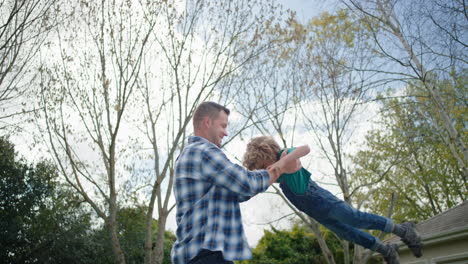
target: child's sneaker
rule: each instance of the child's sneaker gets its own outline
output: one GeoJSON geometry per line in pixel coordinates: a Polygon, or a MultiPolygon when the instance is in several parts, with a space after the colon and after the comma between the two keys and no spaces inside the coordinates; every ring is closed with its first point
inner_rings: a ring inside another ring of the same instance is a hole
{"type": "Polygon", "coordinates": [[[400,225],[405,228],[405,235],[401,239],[408,247],[412,252],[414,256],[418,258],[422,256],[422,247],[421,238],[417,231],[415,227],[416,226],[414,222],[410,221],[402,224],[400,225]]]}
{"type": "Polygon", "coordinates": [[[392,244],[388,245],[390,250],[389,251],[387,255],[388,256],[384,256],[384,259],[387,264],[400,264],[399,259],[398,249],[398,245],[396,244],[392,244]]]}

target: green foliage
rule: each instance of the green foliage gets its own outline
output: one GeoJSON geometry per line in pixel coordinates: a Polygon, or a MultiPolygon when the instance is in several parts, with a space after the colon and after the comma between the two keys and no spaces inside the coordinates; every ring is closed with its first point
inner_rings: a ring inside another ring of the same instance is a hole
{"type": "Polygon", "coordinates": [[[348,10],[344,9],[339,9],[335,14],[331,14],[327,12],[322,13],[318,17],[311,19],[308,23],[308,30],[314,33],[314,41],[321,42],[340,41],[350,47],[353,47],[357,37],[358,33],[363,30],[363,24],[359,22],[356,18],[352,16],[348,10]]]}
{"type": "MultiPolygon", "coordinates": [[[[144,255],[145,227],[147,207],[142,206],[140,207],[124,208],[119,211],[117,217],[119,236],[119,240],[126,255],[127,259],[127,263],[144,263],[144,255]]],[[[164,236],[164,255],[163,264],[170,264],[170,253],[172,246],[176,239],[176,237],[170,231],[165,231],[164,236]]],[[[158,231],[158,220],[153,219],[152,223],[153,237],[152,241],[155,242],[158,231]]]]}
{"type": "MultiPolygon", "coordinates": [[[[147,208],[143,206],[138,207],[129,207],[120,209],[117,214],[118,232],[118,236],[121,247],[124,253],[125,253],[126,263],[143,263],[145,255],[144,247],[145,237],[145,225],[147,208]]],[[[98,229],[94,235],[93,239],[100,247],[100,252],[98,253],[101,257],[102,263],[114,263],[114,257],[111,246],[108,242],[109,238],[109,229],[105,226],[102,228],[98,229]]],[[[164,235],[164,255],[163,264],[170,264],[170,253],[172,246],[176,239],[176,236],[167,230],[164,235]]],[[[152,228],[153,232],[152,241],[155,241],[158,230],[158,221],[153,218],[152,228]]]]}
{"type": "MultiPolygon", "coordinates": [[[[442,128],[439,113],[432,103],[426,91],[419,82],[409,83],[406,92],[407,97],[403,99],[392,99],[385,103],[381,129],[370,132],[367,137],[368,149],[361,151],[353,157],[357,166],[353,180],[354,186],[376,183],[371,186],[376,190],[366,199],[370,202],[364,204],[368,209],[379,214],[384,214],[388,211],[391,194],[396,192],[399,196],[393,217],[398,221],[408,219],[423,220],[442,212],[454,206],[468,198],[468,186],[462,171],[449,147],[447,142],[449,138],[442,128]]],[[[466,104],[459,96],[466,93],[466,74],[457,74],[450,80],[441,80],[437,82],[438,87],[442,92],[445,105],[457,129],[467,143],[467,134],[463,132],[467,123],[466,104]]],[[[357,196],[358,201],[370,193],[368,188],[363,188],[357,196]]]]}
{"type": "MultiPolygon", "coordinates": [[[[59,184],[57,170],[47,162],[42,162],[33,167],[22,160],[17,160],[13,144],[4,138],[0,138],[0,203],[0,259],[6,263],[116,263],[109,242],[109,230],[105,227],[96,229],[92,227],[92,219],[90,214],[83,206],[78,196],[66,186],[59,184]]],[[[117,215],[119,238],[128,263],[144,263],[144,255],[145,223],[147,209],[143,207],[122,208],[117,215]]],[[[164,240],[164,264],[170,264],[170,251],[176,237],[166,230],[164,240]]],[[[157,220],[153,220],[153,242],[157,233],[157,220]]]]}
{"type": "MultiPolygon", "coordinates": [[[[251,260],[237,262],[243,264],[292,264],[315,263],[326,263],[317,240],[314,234],[306,228],[298,225],[294,225],[291,231],[272,229],[272,231],[265,231],[264,236],[259,240],[257,247],[253,251],[253,257],[251,260]]],[[[334,255],[337,263],[342,263],[343,259],[343,254],[342,249],[335,235],[328,231],[324,231],[324,235],[327,243],[334,255]]]]}
{"type": "Polygon", "coordinates": [[[4,138],[0,138],[0,197],[0,244],[1,250],[0,259],[8,263],[90,263],[97,257],[87,243],[88,230],[90,229],[90,216],[83,211],[76,196],[57,182],[57,173],[54,167],[44,161],[34,166],[27,165],[23,160],[17,160],[13,145],[4,138]]]}

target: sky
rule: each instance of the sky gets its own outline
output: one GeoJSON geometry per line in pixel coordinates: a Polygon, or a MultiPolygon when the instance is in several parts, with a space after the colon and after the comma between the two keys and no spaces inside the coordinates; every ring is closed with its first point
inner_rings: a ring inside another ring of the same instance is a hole
{"type": "Polygon", "coordinates": [[[281,4],[286,8],[296,12],[297,17],[300,21],[304,22],[315,16],[316,16],[325,11],[330,12],[337,9],[340,3],[340,0],[324,0],[320,1],[314,0],[277,0],[277,2],[281,4]]]}

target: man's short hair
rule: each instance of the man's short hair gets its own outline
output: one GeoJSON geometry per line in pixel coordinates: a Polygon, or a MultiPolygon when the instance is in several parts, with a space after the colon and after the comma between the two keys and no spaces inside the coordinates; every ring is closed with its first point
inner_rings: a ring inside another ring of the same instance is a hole
{"type": "Polygon", "coordinates": [[[211,119],[216,119],[221,111],[223,111],[228,115],[230,114],[230,110],[227,108],[221,105],[214,102],[208,101],[201,103],[196,109],[193,116],[193,124],[194,128],[197,128],[203,119],[208,116],[211,119]]]}

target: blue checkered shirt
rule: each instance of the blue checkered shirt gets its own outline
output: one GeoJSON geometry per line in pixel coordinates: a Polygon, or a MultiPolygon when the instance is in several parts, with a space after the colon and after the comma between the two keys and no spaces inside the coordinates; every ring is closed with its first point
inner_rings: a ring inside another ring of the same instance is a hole
{"type": "Polygon", "coordinates": [[[225,260],[242,260],[251,258],[251,251],[246,239],[243,228],[239,203],[245,201],[268,188],[270,179],[267,170],[249,171],[238,165],[231,162],[218,147],[202,137],[189,137],[188,144],[182,151],[175,164],[175,181],[174,190],[177,209],[176,213],[177,229],[176,233],[177,239],[173,246],[171,254],[173,264],[184,264],[193,258],[203,249],[214,251],[222,251],[225,260]]]}

